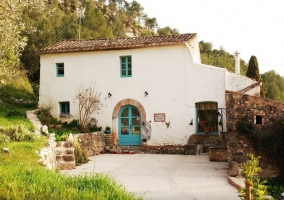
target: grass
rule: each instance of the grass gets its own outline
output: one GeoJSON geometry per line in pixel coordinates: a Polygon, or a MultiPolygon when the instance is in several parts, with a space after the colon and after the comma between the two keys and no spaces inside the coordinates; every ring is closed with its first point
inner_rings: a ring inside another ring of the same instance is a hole
{"type": "Polygon", "coordinates": [[[112,200],[116,199],[127,200],[141,199],[143,198],[132,193],[127,192],[123,186],[119,184],[110,176],[96,173],[90,175],[84,174],[72,177],[60,173],[60,171],[50,171],[38,164],[39,157],[36,152],[45,146],[47,137],[42,136],[33,141],[30,137],[26,137],[30,132],[34,131],[34,127],[28,119],[25,114],[27,110],[36,109],[36,103],[18,103],[11,99],[14,97],[19,98],[32,101],[36,100],[29,87],[22,83],[20,89],[15,88],[15,85],[11,84],[0,88],[0,163],[0,199],[7,200],[37,199],[38,200],[74,200],[87,200],[91,199],[106,200],[112,200]],[[1,152],[4,147],[9,149],[9,153],[1,152]],[[14,141],[4,140],[8,137],[14,137],[14,141]],[[27,139],[31,141],[23,141],[27,139]]]}
{"type": "Polygon", "coordinates": [[[117,199],[126,200],[143,199],[138,197],[131,193],[128,193],[122,185],[117,184],[113,178],[107,175],[96,173],[89,175],[85,174],[79,175],[73,177],[61,174],[59,171],[50,171],[37,164],[38,157],[35,153],[35,151],[41,148],[45,144],[45,139],[43,136],[41,139],[35,142],[17,142],[9,143],[8,146],[10,153],[0,153],[0,199],[13,199],[17,200],[28,199],[38,199],[36,200],[46,199],[50,200],[55,199],[75,199],[100,199],[98,200],[117,199]]]}

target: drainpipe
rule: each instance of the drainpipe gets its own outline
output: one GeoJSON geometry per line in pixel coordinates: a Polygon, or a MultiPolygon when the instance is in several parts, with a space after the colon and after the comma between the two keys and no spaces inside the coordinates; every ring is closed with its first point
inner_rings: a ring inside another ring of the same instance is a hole
{"type": "Polygon", "coordinates": [[[240,53],[236,51],[234,55],[235,59],[235,72],[236,74],[240,74],[240,60],[239,55],[240,53]]]}

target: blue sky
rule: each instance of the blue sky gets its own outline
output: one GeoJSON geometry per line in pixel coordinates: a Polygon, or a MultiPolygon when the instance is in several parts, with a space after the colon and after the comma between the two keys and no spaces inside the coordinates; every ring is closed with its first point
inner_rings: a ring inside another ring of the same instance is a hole
{"type": "Polygon", "coordinates": [[[207,42],[211,42],[217,50],[221,45],[227,51],[232,54],[236,51],[240,52],[240,57],[248,63],[251,55],[255,55],[259,61],[260,74],[269,70],[273,70],[280,75],[284,77],[284,1],[282,0],[202,0],[136,0],[144,7],[144,11],[150,17],[156,17],[160,27],[170,26],[172,28],[177,28],[180,33],[197,33],[199,41],[203,40],[207,42]]]}

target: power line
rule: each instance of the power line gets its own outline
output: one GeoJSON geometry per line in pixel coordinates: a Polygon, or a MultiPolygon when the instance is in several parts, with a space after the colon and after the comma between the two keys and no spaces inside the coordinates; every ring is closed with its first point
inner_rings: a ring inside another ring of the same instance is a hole
{"type": "Polygon", "coordinates": [[[57,40],[59,37],[60,36],[64,33],[62,32],[66,30],[65,29],[69,27],[70,25],[71,24],[75,22],[79,17],[77,17],[74,21],[70,22],[65,28],[60,31],[61,32],[57,34],[52,40],[47,43],[44,47],[48,46],[49,44],[55,40],[57,40]]]}
{"type": "Polygon", "coordinates": [[[263,64],[259,63],[259,65],[266,66],[283,66],[284,68],[284,64],[278,64],[280,65],[276,64],[263,64]]]}

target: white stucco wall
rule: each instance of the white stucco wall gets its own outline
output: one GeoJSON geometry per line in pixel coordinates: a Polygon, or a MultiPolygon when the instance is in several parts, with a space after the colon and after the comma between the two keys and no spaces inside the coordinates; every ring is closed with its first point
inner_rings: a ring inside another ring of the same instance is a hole
{"type": "MultiPolygon", "coordinates": [[[[227,86],[228,84],[227,90],[232,91],[239,91],[247,87],[252,85],[253,84],[258,82],[247,77],[233,73],[229,72],[227,72],[227,86]]],[[[260,93],[260,87],[256,87],[246,92],[246,94],[253,95],[257,93],[260,93]]]]}
{"type": "MultiPolygon", "coordinates": [[[[118,126],[117,119],[112,119],[112,115],[115,105],[121,100],[130,98],[139,101],[143,106],[146,112],[146,120],[151,121],[152,129],[152,136],[148,143],[149,145],[178,144],[186,144],[189,136],[195,132],[196,124],[196,116],[195,103],[205,101],[213,101],[218,102],[218,108],[225,108],[225,90],[235,91],[250,84],[250,82],[241,76],[236,76],[225,69],[201,64],[193,62],[192,51],[187,45],[183,44],[178,46],[156,47],[126,50],[119,50],[88,52],[53,54],[45,54],[41,55],[41,65],[40,92],[39,105],[49,104],[53,104],[55,109],[53,111],[54,116],[59,117],[59,102],[70,101],[70,113],[76,118],[78,118],[78,102],[74,99],[76,89],[80,83],[96,83],[101,96],[102,102],[105,106],[94,116],[98,121],[98,125],[104,127],[108,125],[112,125],[112,130],[117,132],[118,126]],[[120,56],[132,56],[132,77],[126,78],[120,78],[120,56]],[[154,113],[165,113],[166,117],[166,122],[170,122],[170,128],[167,128],[166,124],[162,122],[154,122],[154,113]],[[64,77],[56,77],[56,63],[64,63],[64,77]],[[146,90],[150,94],[147,96],[143,95],[146,90]],[[109,91],[113,95],[108,99],[109,91]],[[188,124],[193,120],[193,125],[188,124]]],[[[200,58],[199,54],[195,53],[194,60],[200,58]]]]}

